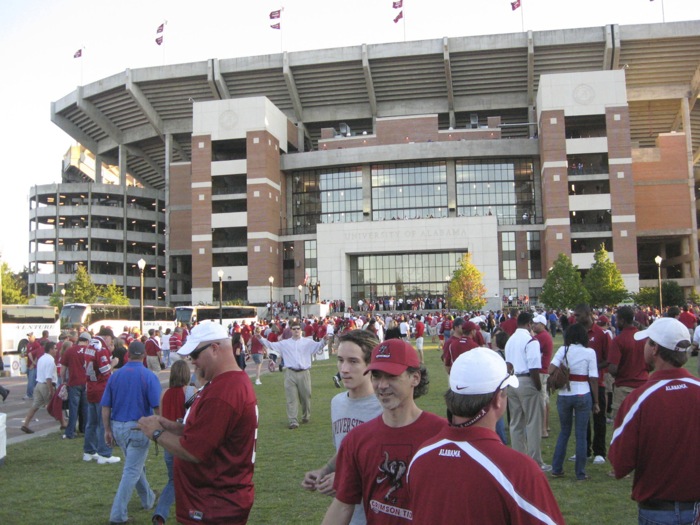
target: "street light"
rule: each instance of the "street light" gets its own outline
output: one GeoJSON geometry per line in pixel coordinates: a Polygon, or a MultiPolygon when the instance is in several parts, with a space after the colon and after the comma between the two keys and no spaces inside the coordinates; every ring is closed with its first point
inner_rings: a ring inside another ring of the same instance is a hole
{"type": "Polygon", "coordinates": [[[66,292],[65,288],[63,288],[61,289],[62,301],[62,307],[65,307],[65,300],[66,292]]]}
{"type": "Polygon", "coordinates": [[[660,255],[657,255],[654,260],[657,265],[658,271],[658,277],[659,299],[659,303],[660,307],[659,309],[662,314],[663,311],[662,298],[662,294],[661,271],[661,263],[663,259],[660,255]]]}
{"type": "Polygon", "coordinates": [[[298,288],[299,296],[299,309],[300,313],[301,313],[302,297],[303,285],[299,284],[297,288],[298,288]]]}
{"type": "Polygon", "coordinates": [[[270,276],[268,279],[269,285],[269,300],[270,308],[269,315],[270,313],[270,318],[272,318],[272,290],[274,281],[274,277],[270,276]]]}
{"type": "Polygon", "coordinates": [[[219,280],[219,315],[220,325],[222,325],[222,294],[223,286],[222,281],[224,273],[223,270],[219,269],[217,273],[219,280]]]}
{"type": "Polygon", "coordinates": [[[137,263],[138,267],[140,271],[140,332],[143,336],[144,332],[143,330],[144,316],[144,271],[146,262],[142,257],[137,263]]]}

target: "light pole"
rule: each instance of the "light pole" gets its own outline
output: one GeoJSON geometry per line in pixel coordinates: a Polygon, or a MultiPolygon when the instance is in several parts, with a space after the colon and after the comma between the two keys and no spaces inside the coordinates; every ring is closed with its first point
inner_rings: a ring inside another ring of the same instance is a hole
{"type": "Polygon", "coordinates": [[[140,332],[142,336],[144,333],[143,329],[144,317],[144,273],[146,262],[142,257],[137,263],[138,267],[140,271],[140,332]]]}
{"type": "Polygon", "coordinates": [[[301,285],[298,285],[299,299],[300,310],[303,300],[302,293],[303,289],[303,285],[299,284],[301,285]]]}
{"type": "Polygon", "coordinates": [[[65,300],[66,292],[65,288],[63,288],[61,289],[62,301],[62,308],[65,307],[65,300]]]}
{"type": "Polygon", "coordinates": [[[270,319],[272,319],[272,292],[274,280],[274,276],[270,276],[268,279],[269,285],[269,300],[270,308],[268,313],[270,314],[270,319]]]}
{"type": "Polygon", "coordinates": [[[657,265],[658,271],[658,279],[659,297],[660,313],[664,312],[663,311],[662,298],[662,293],[661,270],[661,263],[663,259],[660,255],[657,255],[654,260],[657,265]]]}
{"type": "Polygon", "coordinates": [[[223,286],[222,281],[224,273],[223,270],[219,269],[217,273],[219,280],[219,315],[220,325],[222,325],[222,294],[223,286]]]}

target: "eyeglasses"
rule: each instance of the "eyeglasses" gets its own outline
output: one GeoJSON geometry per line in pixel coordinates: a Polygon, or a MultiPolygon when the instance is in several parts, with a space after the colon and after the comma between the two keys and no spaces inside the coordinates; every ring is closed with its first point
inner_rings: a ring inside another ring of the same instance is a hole
{"type": "Polygon", "coordinates": [[[292,330],[301,330],[301,327],[292,327],[292,330]]]}
{"type": "Polygon", "coordinates": [[[189,354],[189,359],[192,361],[197,360],[201,353],[211,346],[215,342],[212,342],[200,348],[195,349],[194,351],[189,354]]]}

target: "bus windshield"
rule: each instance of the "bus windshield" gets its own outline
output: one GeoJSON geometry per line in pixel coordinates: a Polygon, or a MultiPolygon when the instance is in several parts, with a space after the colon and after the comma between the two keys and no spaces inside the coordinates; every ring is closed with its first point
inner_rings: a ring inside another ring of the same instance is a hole
{"type": "Polygon", "coordinates": [[[221,311],[218,306],[191,306],[175,307],[175,313],[176,321],[185,324],[192,324],[208,320],[218,321],[221,313],[222,322],[227,326],[231,325],[235,322],[241,324],[244,320],[248,323],[257,321],[257,309],[253,306],[246,306],[233,305],[229,306],[222,306],[221,311]]]}

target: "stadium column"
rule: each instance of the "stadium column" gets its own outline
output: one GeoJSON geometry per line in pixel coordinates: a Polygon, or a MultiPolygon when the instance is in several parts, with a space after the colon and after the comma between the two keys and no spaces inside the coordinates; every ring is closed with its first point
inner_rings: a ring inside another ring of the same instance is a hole
{"type": "Polygon", "coordinates": [[[192,304],[209,304],[213,302],[212,276],[212,171],[211,163],[212,155],[212,144],[211,135],[192,135],[191,206],[192,292],[192,304]]]}

